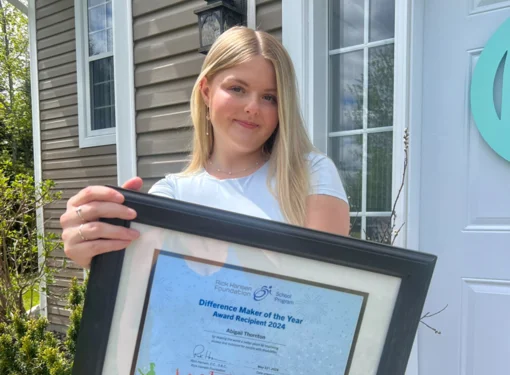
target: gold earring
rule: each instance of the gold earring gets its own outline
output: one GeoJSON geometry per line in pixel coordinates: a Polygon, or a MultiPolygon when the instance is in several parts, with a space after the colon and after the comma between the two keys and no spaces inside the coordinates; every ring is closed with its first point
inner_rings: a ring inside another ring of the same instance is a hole
{"type": "Polygon", "coordinates": [[[209,109],[207,106],[206,114],[206,118],[207,122],[206,127],[206,135],[209,136],[210,117],[209,114],[209,109]]]}

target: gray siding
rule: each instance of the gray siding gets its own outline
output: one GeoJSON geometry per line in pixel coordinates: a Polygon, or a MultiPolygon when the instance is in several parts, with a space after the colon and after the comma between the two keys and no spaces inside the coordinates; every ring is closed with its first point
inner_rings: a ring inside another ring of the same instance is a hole
{"type": "MultiPolygon", "coordinates": [[[[143,0],[133,0],[133,24],[136,98],[136,117],[138,168],[138,175],[144,179],[144,191],[148,190],[153,183],[166,174],[179,171],[184,167],[191,145],[192,133],[189,109],[189,101],[193,85],[199,72],[204,56],[198,53],[199,42],[197,17],[192,11],[205,5],[204,0],[154,0],[150,2],[143,0]]],[[[257,28],[268,31],[281,39],[281,0],[266,1],[257,1],[257,28]]]]}
{"type": "Polygon", "coordinates": [[[282,7],[281,0],[256,0],[256,21],[257,29],[263,30],[268,32],[275,36],[281,41],[282,31],[282,7]]]}
{"type": "Polygon", "coordinates": [[[137,152],[138,156],[138,175],[144,179],[144,190],[147,191],[153,183],[167,173],[179,171],[183,168],[187,154],[190,149],[192,137],[191,123],[189,119],[189,100],[194,82],[199,72],[204,56],[197,52],[199,44],[197,17],[192,11],[206,4],[201,0],[164,0],[157,1],[133,0],[133,13],[134,59],[135,65],[137,152]]]}
{"type": "MultiPolygon", "coordinates": [[[[63,199],[44,209],[45,230],[61,234],[59,219],[65,209],[67,199],[84,187],[93,184],[117,184],[115,145],[80,149],[78,137],[77,83],[76,66],[74,7],[74,0],[36,0],[37,37],[41,132],[42,168],[43,179],[50,179],[56,182],[56,190],[62,191],[63,199]]],[[[65,330],[69,313],[63,308],[64,302],[49,295],[48,302],[48,316],[54,330],[65,330]]],[[[66,293],[72,277],[83,278],[83,270],[69,262],[66,269],[57,275],[55,285],[49,290],[57,296],[66,293]]],[[[62,264],[64,255],[62,250],[58,250],[51,264],[58,266],[62,264]]]]}

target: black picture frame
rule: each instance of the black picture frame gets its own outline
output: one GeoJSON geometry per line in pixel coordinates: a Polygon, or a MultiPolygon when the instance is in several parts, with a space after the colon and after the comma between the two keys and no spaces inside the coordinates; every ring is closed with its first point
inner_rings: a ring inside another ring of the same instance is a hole
{"type": "MultiPolygon", "coordinates": [[[[401,282],[391,317],[377,371],[378,375],[404,375],[437,259],[435,255],[400,248],[384,244],[335,235],[189,203],[109,186],[122,193],[125,198],[124,204],[137,212],[137,217],[133,221],[115,220],[104,220],[110,223],[128,227],[136,223],[267,250],[298,257],[400,278],[401,282]]],[[[93,258],[91,266],[73,366],[73,375],[102,375],[124,259],[125,250],[102,254],[93,258]]],[[[126,358],[135,354],[126,352],[126,358]]]]}

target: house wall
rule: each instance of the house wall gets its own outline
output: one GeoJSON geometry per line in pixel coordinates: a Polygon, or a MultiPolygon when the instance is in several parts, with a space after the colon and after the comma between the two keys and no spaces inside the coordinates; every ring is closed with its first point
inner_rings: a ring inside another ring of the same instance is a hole
{"type": "MultiPolygon", "coordinates": [[[[149,3],[145,0],[133,0],[133,29],[136,94],[135,98],[138,166],[138,175],[144,179],[144,192],[155,182],[166,174],[180,171],[184,165],[192,142],[192,131],[190,119],[189,102],[193,85],[199,73],[204,57],[197,52],[199,41],[197,17],[192,11],[205,5],[204,0],[162,0],[149,3]]],[[[268,31],[281,39],[281,0],[257,0],[257,28],[268,31]]]]}
{"type": "MultiPolygon", "coordinates": [[[[37,47],[39,79],[42,164],[42,178],[55,181],[55,189],[62,192],[62,200],[44,208],[45,230],[60,234],[62,232],[59,219],[65,209],[67,199],[84,187],[93,184],[117,184],[116,149],[115,145],[80,149],[78,135],[77,83],[76,66],[74,7],[74,0],[36,0],[37,47]]],[[[68,262],[66,270],[57,274],[55,286],[51,287],[48,299],[48,317],[54,330],[65,330],[69,313],[62,306],[66,303],[55,297],[63,294],[70,283],[72,277],[83,278],[83,270],[68,262]]],[[[63,250],[58,250],[53,260],[54,264],[61,264],[64,258],[63,250]]]]}

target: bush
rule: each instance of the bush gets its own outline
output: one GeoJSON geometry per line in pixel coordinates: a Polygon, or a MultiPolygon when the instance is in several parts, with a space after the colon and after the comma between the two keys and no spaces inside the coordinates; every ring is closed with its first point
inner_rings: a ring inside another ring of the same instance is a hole
{"type": "Polygon", "coordinates": [[[53,251],[62,247],[60,239],[57,235],[50,233],[42,235],[38,232],[36,222],[37,209],[42,208],[60,198],[60,193],[55,193],[53,181],[45,181],[38,186],[30,174],[17,172],[10,161],[0,160],[0,375],[71,375],[73,361],[80,324],[86,287],[86,282],[82,284],[73,278],[67,299],[67,307],[71,310],[70,325],[66,334],[49,331],[49,323],[46,318],[27,316],[23,297],[39,285],[45,285],[42,291],[48,293],[47,286],[52,284],[54,274],[63,267],[50,264],[53,251]]]}
{"type": "Polygon", "coordinates": [[[75,277],[74,280],[73,278],[70,290],[68,300],[68,307],[71,311],[70,319],[70,323],[69,327],[67,331],[67,337],[65,341],[66,346],[68,351],[74,356],[76,349],[76,344],[80,326],[82,316],[88,278],[80,285],[75,277]]]}
{"type": "Polygon", "coordinates": [[[79,331],[87,280],[81,286],[75,277],[72,282],[68,298],[68,307],[71,311],[71,322],[65,338],[54,332],[48,331],[48,322],[46,318],[31,318],[25,315],[15,314],[0,325],[0,374],[5,375],[71,375],[73,362],[76,346],[76,341],[79,331]]]}
{"type": "Polygon", "coordinates": [[[62,247],[61,242],[57,235],[53,233],[40,234],[37,229],[36,220],[37,210],[53,202],[60,197],[60,193],[56,193],[52,190],[54,186],[53,181],[45,181],[37,186],[33,177],[24,173],[12,174],[9,162],[4,162],[0,167],[0,322],[6,322],[9,316],[22,315],[26,312],[23,301],[23,296],[38,284],[46,285],[51,284],[53,275],[58,269],[49,266],[48,259],[54,250],[62,247]]]}
{"type": "Polygon", "coordinates": [[[28,318],[24,315],[13,315],[8,323],[0,323],[0,373],[7,375],[71,375],[71,358],[55,334],[46,330],[49,322],[44,318],[28,318]]]}

